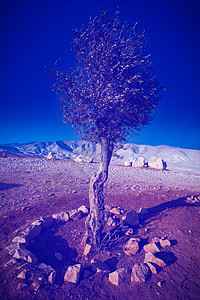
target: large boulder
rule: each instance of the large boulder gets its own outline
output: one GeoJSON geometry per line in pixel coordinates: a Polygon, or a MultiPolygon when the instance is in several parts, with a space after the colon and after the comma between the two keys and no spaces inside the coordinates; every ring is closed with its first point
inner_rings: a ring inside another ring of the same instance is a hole
{"type": "Polygon", "coordinates": [[[124,253],[130,256],[133,255],[135,255],[139,250],[139,244],[134,238],[130,238],[123,248],[124,253]]]}
{"type": "Polygon", "coordinates": [[[109,274],[109,281],[114,285],[118,286],[124,279],[127,273],[127,268],[126,270],[123,266],[122,268],[116,270],[116,271],[109,274]]]}
{"type": "Polygon", "coordinates": [[[139,157],[139,158],[135,160],[132,162],[132,166],[137,168],[144,167],[146,163],[144,158],[143,157],[139,157]]]}
{"type": "Polygon", "coordinates": [[[148,162],[148,166],[151,168],[158,169],[162,169],[160,170],[166,169],[167,165],[166,162],[164,162],[161,158],[157,157],[151,157],[148,162]]]}
{"type": "Polygon", "coordinates": [[[78,281],[80,276],[81,268],[81,264],[78,264],[69,266],[64,276],[64,281],[65,281],[77,284],[78,281]]]}
{"type": "Polygon", "coordinates": [[[151,272],[150,273],[150,269],[148,265],[144,263],[140,263],[142,264],[135,264],[133,268],[132,267],[131,279],[132,283],[133,281],[136,282],[146,282],[146,281],[148,278],[151,272]]]}
{"type": "Polygon", "coordinates": [[[131,211],[127,213],[125,218],[124,221],[125,223],[131,226],[138,226],[139,224],[139,217],[136,211],[134,210],[131,211]]]}

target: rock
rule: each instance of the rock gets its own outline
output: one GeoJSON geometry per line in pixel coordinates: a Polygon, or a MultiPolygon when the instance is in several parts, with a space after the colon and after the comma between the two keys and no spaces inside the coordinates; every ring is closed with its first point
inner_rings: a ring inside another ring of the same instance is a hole
{"type": "Polygon", "coordinates": [[[132,228],[129,228],[125,233],[125,235],[130,236],[131,234],[132,236],[134,232],[132,228]]]}
{"type": "Polygon", "coordinates": [[[48,277],[48,283],[49,281],[52,285],[55,281],[56,277],[56,272],[54,271],[52,271],[48,277]]]}
{"type": "Polygon", "coordinates": [[[37,262],[37,257],[31,252],[27,250],[23,249],[17,249],[14,254],[13,257],[13,258],[20,259],[24,260],[33,264],[36,264],[37,262]]]}
{"type": "Polygon", "coordinates": [[[120,208],[116,207],[114,207],[108,211],[111,212],[109,213],[120,215],[121,213],[121,212],[120,208]]]}
{"type": "Polygon", "coordinates": [[[18,274],[17,278],[20,279],[26,279],[27,275],[27,270],[24,270],[18,274]]]}
{"type": "Polygon", "coordinates": [[[163,246],[163,248],[167,246],[171,246],[171,242],[167,239],[162,240],[164,239],[160,239],[160,244],[162,248],[163,246]]]}
{"type": "Polygon", "coordinates": [[[84,256],[87,256],[89,253],[91,249],[91,245],[87,244],[86,243],[84,250],[84,256]]]}
{"type": "Polygon", "coordinates": [[[135,160],[132,162],[132,166],[137,168],[144,167],[146,163],[144,158],[143,157],[139,157],[139,158],[135,160]]]}
{"type": "Polygon", "coordinates": [[[160,288],[162,286],[162,282],[158,281],[160,282],[157,282],[157,284],[160,288]]]}
{"type": "Polygon", "coordinates": [[[11,256],[12,255],[14,254],[16,250],[21,249],[26,249],[25,245],[27,244],[16,243],[12,243],[12,244],[6,247],[6,248],[11,256]]]}
{"type": "Polygon", "coordinates": [[[19,243],[27,245],[28,243],[28,241],[26,237],[16,236],[12,241],[12,243],[19,243]]]}
{"type": "Polygon", "coordinates": [[[75,160],[76,162],[80,162],[91,163],[93,162],[93,159],[88,157],[85,157],[81,155],[80,155],[76,157],[75,160]]]}
{"type": "Polygon", "coordinates": [[[152,273],[153,274],[157,274],[158,273],[157,270],[156,266],[152,263],[150,262],[145,263],[148,265],[152,273]]]}
{"type": "Polygon", "coordinates": [[[155,238],[152,238],[151,242],[155,243],[159,243],[160,241],[161,240],[157,237],[153,237],[155,238]]]}
{"type": "Polygon", "coordinates": [[[115,271],[111,273],[109,273],[109,281],[114,285],[118,286],[124,279],[127,273],[127,269],[126,269],[122,267],[123,268],[118,269],[115,271]]]}
{"type": "Polygon", "coordinates": [[[110,226],[114,226],[112,227],[116,226],[116,224],[115,220],[111,217],[109,217],[107,221],[107,225],[110,226]]]}
{"type": "Polygon", "coordinates": [[[48,275],[55,270],[49,265],[44,264],[46,263],[42,263],[38,265],[37,268],[39,270],[40,270],[48,275]]]}
{"type": "Polygon", "coordinates": [[[72,209],[74,210],[70,210],[69,213],[70,218],[74,218],[72,217],[79,212],[78,211],[77,209],[72,209]]]}
{"type": "Polygon", "coordinates": [[[151,168],[158,169],[162,169],[160,170],[166,169],[167,165],[166,162],[164,162],[161,158],[157,157],[152,157],[148,162],[148,166],[151,168]]]}
{"type": "Polygon", "coordinates": [[[42,225],[42,221],[41,220],[37,220],[33,222],[32,221],[31,225],[36,226],[41,226],[42,225]]]}
{"type": "Polygon", "coordinates": [[[61,253],[57,252],[55,252],[55,258],[59,261],[61,261],[63,259],[63,255],[61,253]]]}
{"type": "Polygon", "coordinates": [[[124,164],[124,166],[132,166],[132,162],[128,161],[125,161],[124,164]]]}
{"type": "Polygon", "coordinates": [[[85,214],[89,214],[89,209],[85,206],[83,205],[79,207],[78,210],[79,211],[83,212],[85,214]]]}
{"type": "Polygon", "coordinates": [[[154,254],[154,253],[159,252],[160,252],[160,250],[156,244],[157,243],[152,242],[151,243],[144,245],[143,250],[144,248],[145,252],[150,252],[154,254]]]}
{"type": "Polygon", "coordinates": [[[22,236],[26,237],[30,240],[39,236],[41,232],[42,228],[42,226],[41,225],[37,226],[39,225],[31,225],[31,226],[27,228],[22,232],[22,236]]]}
{"type": "Polygon", "coordinates": [[[17,260],[13,258],[14,259],[9,260],[8,262],[3,265],[6,267],[12,267],[15,263],[16,265],[17,260]]]}
{"type": "Polygon", "coordinates": [[[148,214],[148,210],[145,208],[141,207],[139,210],[139,213],[142,214],[148,214]]]}
{"type": "Polygon", "coordinates": [[[139,225],[139,217],[136,211],[134,210],[131,211],[126,214],[126,215],[124,220],[126,224],[130,225],[131,226],[135,226],[139,225]]]}
{"type": "Polygon", "coordinates": [[[47,228],[48,228],[53,225],[54,219],[55,218],[49,217],[44,217],[42,218],[41,219],[42,223],[42,227],[46,229],[47,228]]]}
{"type": "Polygon", "coordinates": [[[144,263],[146,263],[150,262],[155,264],[161,267],[165,267],[166,265],[166,264],[163,260],[158,258],[153,254],[150,252],[149,252],[145,254],[145,258],[144,263]]]}
{"type": "Polygon", "coordinates": [[[73,214],[72,219],[75,220],[81,220],[84,216],[85,218],[85,213],[81,211],[77,211],[77,213],[73,214]]]}
{"type": "Polygon", "coordinates": [[[104,207],[105,210],[108,211],[111,209],[111,206],[107,204],[105,204],[104,207]]]}
{"type": "Polygon", "coordinates": [[[57,214],[52,214],[53,219],[55,219],[60,221],[67,222],[69,219],[69,214],[65,212],[61,212],[57,214]]]}
{"type": "Polygon", "coordinates": [[[64,276],[64,281],[65,281],[73,283],[77,284],[76,283],[78,282],[81,270],[81,264],[75,264],[77,265],[69,266],[64,276]]]}
{"type": "Polygon", "coordinates": [[[135,255],[139,250],[139,246],[138,242],[133,239],[135,238],[130,238],[123,248],[124,253],[130,256],[131,255],[135,255]]]}
{"type": "Polygon", "coordinates": [[[139,264],[135,264],[133,268],[132,267],[131,279],[132,283],[133,281],[136,282],[146,282],[146,280],[147,280],[150,273],[150,270],[147,264],[143,263],[139,264]]]}
{"type": "Polygon", "coordinates": [[[109,273],[110,272],[110,268],[106,265],[107,264],[99,260],[95,259],[94,259],[90,262],[92,263],[91,266],[92,272],[94,273],[98,272],[97,273],[101,272],[105,273],[109,273]]]}

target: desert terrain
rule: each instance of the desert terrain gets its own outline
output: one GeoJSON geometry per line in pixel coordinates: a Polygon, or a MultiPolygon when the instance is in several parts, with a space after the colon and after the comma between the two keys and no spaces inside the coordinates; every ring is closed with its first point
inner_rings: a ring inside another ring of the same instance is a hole
{"type": "Polygon", "coordinates": [[[200,201],[196,196],[200,196],[200,176],[198,171],[177,170],[168,168],[164,170],[156,170],[149,168],[140,168],[126,167],[116,161],[110,165],[109,178],[105,186],[105,204],[114,207],[120,206],[125,213],[134,210],[138,213],[141,207],[146,208],[148,212],[140,221],[140,225],[134,228],[133,237],[138,237],[145,243],[150,242],[154,237],[167,238],[172,244],[163,251],[168,258],[168,264],[157,273],[152,275],[146,282],[130,282],[130,271],[134,264],[144,262],[145,251],[141,249],[135,256],[127,256],[122,249],[128,237],[124,235],[110,247],[97,254],[91,252],[86,258],[83,254],[84,249],[81,243],[84,232],[85,217],[57,224],[46,230],[43,235],[34,239],[29,248],[37,258],[38,262],[50,265],[57,273],[54,284],[42,284],[36,288],[26,279],[16,278],[20,271],[20,261],[13,265],[5,265],[12,258],[6,248],[17,235],[37,220],[61,212],[68,212],[83,205],[89,208],[88,193],[90,178],[98,168],[98,162],[91,163],[77,162],[71,159],[48,159],[44,157],[20,156],[10,154],[5,158],[0,158],[0,264],[0,299],[150,299],[200,299],[200,257],[199,253],[200,243],[200,201]],[[68,282],[64,282],[63,277],[69,264],[79,263],[86,268],[94,258],[106,262],[112,271],[121,267],[125,267],[129,270],[125,279],[117,287],[108,281],[108,274],[99,272],[85,278],[81,277],[76,285],[68,282]],[[62,259],[55,259],[55,252],[62,253],[62,259]]]}

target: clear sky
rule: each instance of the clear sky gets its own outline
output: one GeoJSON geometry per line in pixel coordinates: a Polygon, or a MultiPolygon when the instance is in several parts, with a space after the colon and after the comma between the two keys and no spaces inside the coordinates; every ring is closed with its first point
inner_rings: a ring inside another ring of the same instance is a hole
{"type": "Polygon", "coordinates": [[[77,140],[78,136],[74,134],[70,126],[65,125],[62,121],[62,112],[58,106],[58,96],[50,90],[52,83],[45,69],[45,65],[53,68],[56,60],[61,56],[60,68],[66,70],[75,63],[73,53],[70,49],[73,28],[80,28],[82,24],[87,25],[89,16],[97,16],[101,10],[107,9],[112,15],[119,6],[122,22],[126,21],[131,25],[138,21],[138,33],[145,29],[149,40],[149,52],[151,53],[156,72],[161,83],[167,87],[167,93],[161,101],[157,115],[153,122],[142,130],[138,137],[129,137],[126,141],[140,144],[157,145],[167,145],[195,149],[200,149],[200,49],[200,1],[195,0],[78,0],[0,0],[0,23],[1,37],[0,58],[1,62],[0,95],[0,144],[17,142],[22,143],[36,141],[77,140]]]}

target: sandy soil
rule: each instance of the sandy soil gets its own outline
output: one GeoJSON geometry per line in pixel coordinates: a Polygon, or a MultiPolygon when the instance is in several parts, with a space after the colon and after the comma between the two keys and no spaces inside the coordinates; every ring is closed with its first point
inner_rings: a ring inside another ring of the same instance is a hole
{"type": "Polygon", "coordinates": [[[187,196],[200,195],[200,175],[168,171],[159,171],[148,169],[137,169],[114,165],[110,167],[109,179],[105,187],[105,202],[112,206],[119,206],[127,211],[134,209],[138,212],[140,207],[149,208],[149,213],[141,222],[143,227],[136,229],[133,235],[149,242],[153,237],[168,237],[172,242],[172,246],[166,249],[165,253],[170,259],[168,265],[157,274],[152,276],[146,283],[130,283],[130,271],[125,280],[117,287],[110,283],[106,275],[98,273],[86,279],[81,279],[77,286],[63,282],[63,275],[69,262],[80,262],[83,266],[87,266],[92,258],[98,258],[108,263],[113,270],[122,266],[130,268],[136,263],[144,262],[144,249],[133,257],[127,257],[123,252],[122,247],[124,242],[123,237],[112,248],[97,254],[91,253],[87,261],[83,255],[83,249],[80,243],[83,236],[85,219],[71,221],[50,230],[33,243],[31,250],[38,257],[39,261],[50,264],[58,273],[55,285],[46,285],[35,291],[31,285],[19,289],[20,280],[16,278],[17,272],[14,267],[10,268],[3,266],[11,258],[5,248],[19,232],[41,217],[49,216],[53,213],[70,210],[83,205],[89,206],[88,199],[88,189],[90,177],[99,166],[94,164],[75,163],[69,160],[63,161],[56,160],[15,158],[10,157],[5,159],[0,158],[0,252],[0,299],[154,299],[200,299],[200,258],[199,254],[200,240],[200,207],[198,202],[186,201],[187,196]],[[56,261],[51,252],[55,250],[63,254],[63,262],[56,261]],[[162,282],[161,288],[157,283],[162,282]]]}

